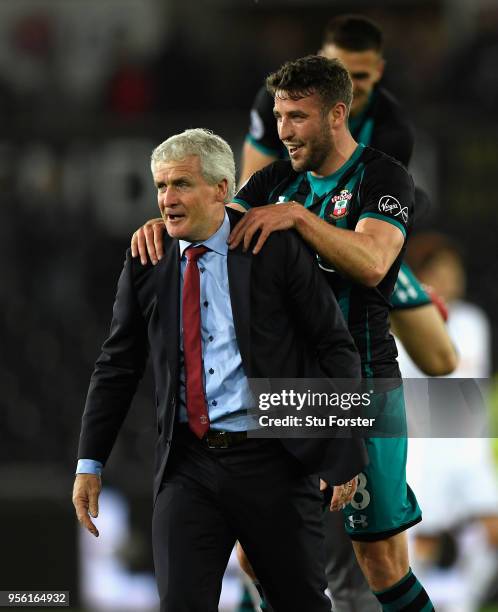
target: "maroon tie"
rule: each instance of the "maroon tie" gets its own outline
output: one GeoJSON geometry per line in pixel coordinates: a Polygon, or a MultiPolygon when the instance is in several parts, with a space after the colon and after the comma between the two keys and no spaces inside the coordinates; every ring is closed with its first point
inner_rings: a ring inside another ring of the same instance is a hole
{"type": "Polygon", "coordinates": [[[186,407],[189,426],[198,438],[202,438],[209,428],[209,418],[206,403],[203,382],[202,348],[201,341],[200,292],[200,279],[197,261],[202,254],[210,250],[203,246],[187,248],[185,252],[187,259],[186,269],[184,274],[182,302],[184,364],[186,384],[186,407]]]}

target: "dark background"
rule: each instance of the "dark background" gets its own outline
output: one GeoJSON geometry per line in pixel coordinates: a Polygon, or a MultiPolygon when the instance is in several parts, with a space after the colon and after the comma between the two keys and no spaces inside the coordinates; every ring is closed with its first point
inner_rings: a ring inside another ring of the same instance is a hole
{"type": "MultiPolygon", "coordinates": [[[[108,326],[115,285],[132,231],[146,219],[157,214],[149,167],[150,150],[165,138],[188,127],[209,127],[227,139],[238,156],[244,139],[251,102],[265,75],[286,60],[318,50],[325,22],[334,14],[353,10],[375,18],[385,31],[387,67],[385,82],[411,114],[417,129],[417,146],[411,169],[418,183],[427,189],[435,205],[426,225],[449,233],[463,249],[468,273],[468,298],[486,310],[494,329],[493,353],[495,367],[498,354],[496,307],[498,301],[497,202],[495,179],[498,168],[498,4],[494,1],[315,1],[177,0],[0,0],[0,341],[0,515],[4,530],[0,588],[69,588],[78,596],[76,528],[70,499],[79,427],[89,375],[108,326]]],[[[139,394],[106,470],[106,478],[144,509],[146,531],[150,498],[150,468],[154,430],[154,418],[149,379],[139,394]]]]}

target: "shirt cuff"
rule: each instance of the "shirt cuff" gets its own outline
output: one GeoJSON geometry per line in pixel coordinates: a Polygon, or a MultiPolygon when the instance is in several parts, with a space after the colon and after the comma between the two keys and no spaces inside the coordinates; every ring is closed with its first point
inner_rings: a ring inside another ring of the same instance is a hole
{"type": "Polygon", "coordinates": [[[92,474],[96,475],[101,476],[103,465],[101,462],[89,459],[79,459],[77,465],[76,474],[92,474]]]}

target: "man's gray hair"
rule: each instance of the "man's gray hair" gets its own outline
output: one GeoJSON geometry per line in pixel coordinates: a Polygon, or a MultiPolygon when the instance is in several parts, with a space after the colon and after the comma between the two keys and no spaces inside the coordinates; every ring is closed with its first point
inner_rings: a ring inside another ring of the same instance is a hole
{"type": "Polygon", "coordinates": [[[151,156],[151,168],[153,172],[156,164],[163,162],[176,161],[181,161],[190,156],[199,156],[202,175],[209,184],[214,185],[226,179],[228,183],[228,189],[225,202],[232,201],[235,191],[235,164],[233,152],[226,141],[209,130],[200,128],[186,130],[179,134],[172,136],[163,142],[154,149],[151,156]]]}

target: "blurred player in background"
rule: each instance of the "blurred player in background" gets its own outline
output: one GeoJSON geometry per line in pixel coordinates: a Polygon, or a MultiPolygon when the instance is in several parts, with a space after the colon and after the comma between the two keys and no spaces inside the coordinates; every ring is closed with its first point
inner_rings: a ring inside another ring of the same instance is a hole
{"type": "MultiPolygon", "coordinates": [[[[424,511],[424,522],[414,529],[414,564],[440,610],[455,612],[474,612],[478,609],[497,571],[498,555],[498,479],[488,437],[475,438],[416,438],[411,440],[407,471],[424,511]],[[438,568],[439,564],[449,565],[450,561],[443,558],[456,537],[456,548],[452,566],[446,570],[438,568]]],[[[461,254],[449,239],[439,234],[426,233],[413,237],[409,250],[409,258],[420,279],[439,293],[448,304],[448,330],[455,343],[460,357],[458,366],[450,376],[458,378],[487,378],[490,374],[490,328],[486,315],[476,306],[463,300],[465,292],[465,273],[461,254]]],[[[421,377],[421,372],[408,357],[403,347],[399,346],[399,361],[403,377],[421,377]]],[[[409,290],[404,292],[405,303],[415,300],[422,305],[431,301],[414,278],[409,290]]]]}
{"type": "MultiPolygon", "coordinates": [[[[339,59],[348,70],[353,82],[353,100],[348,122],[352,136],[356,141],[383,151],[408,166],[413,151],[414,141],[413,128],[404,111],[392,95],[379,84],[384,71],[385,63],[383,56],[383,34],[377,25],[365,17],[356,15],[342,15],[332,19],[326,29],[319,54],[331,59],[339,59]]],[[[252,174],[275,160],[287,157],[287,152],[279,138],[273,111],[273,98],[263,85],[256,96],[251,110],[249,131],[247,135],[242,154],[240,184],[245,183],[252,174]]]]}

